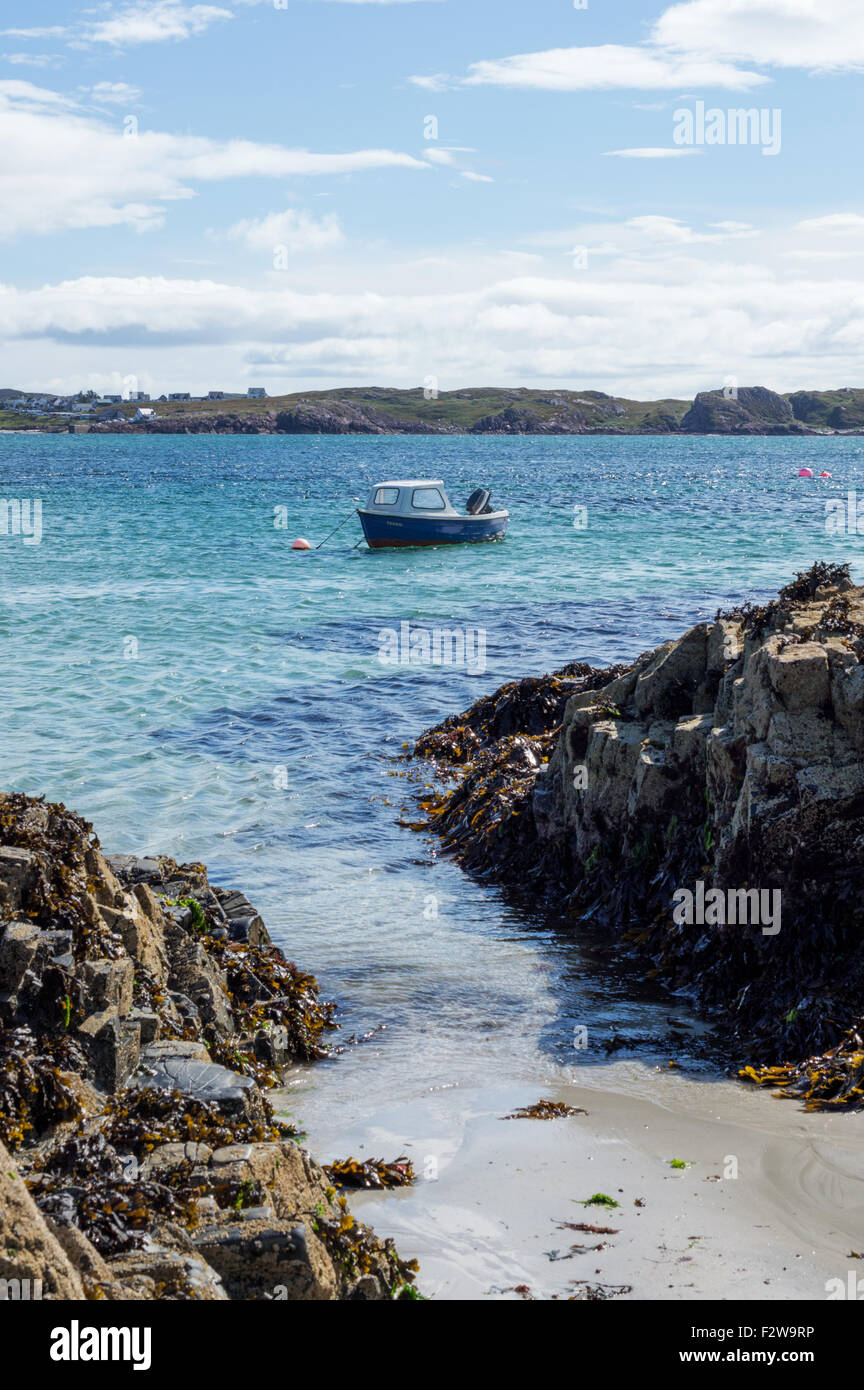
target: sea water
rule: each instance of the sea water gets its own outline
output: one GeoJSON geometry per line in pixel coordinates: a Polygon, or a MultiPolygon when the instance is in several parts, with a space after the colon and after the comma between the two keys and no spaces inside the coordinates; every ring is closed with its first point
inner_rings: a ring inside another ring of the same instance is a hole
{"type": "MultiPolygon", "coordinates": [[[[207,862],[213,882],[241,888],[261,912],[274,938],[339,1004],[342,1028],[333,1041],[373,1036],[316,1067],[298,1069],[287,1098],[315,1150],[340,1151],[343,1132],[359,1143],[392,1134],[380,1117],[412,1099],[514,1083],[531,1088],[604,1059],[610,1045],[638,1048],[663,1033],[671,1004],[581,946],[569,926],[464,875],[431,840],[396,823],[416,818],[414,783],[399,756],[425,728],[511,679],[582,660],[598,665],[630,659],[730,604],[769,595],[817,558],[849,562],[859,580],[861,539],[826,526],[826,502],[864,484],[864,441],[855,438],[123,436],[0,436],[0,499],[42,506],[39,542],[8,525],[0,536],[0,632],[2,636],[2,786],[62,801],[94,822],[106,852],[160,853],[207,862]],[[372,484],[398,477],[442,478],[457,507],[481,484],[511,515],[506,541],[490,545],[368,552],[353,510],[372,484]],[[292,552],[291,539],[304,535],[315,545],[344,518],[351,518],[319,550],[292,552]],[[818,479],[797,479],[805,463],[818,479]]],[[[459,1144],[458,1110],[441,1108],[436,1141],[438,1157],[459,1144]]],[[[412,1143],[404,1121],[392,1144],[412,1143]]]]}

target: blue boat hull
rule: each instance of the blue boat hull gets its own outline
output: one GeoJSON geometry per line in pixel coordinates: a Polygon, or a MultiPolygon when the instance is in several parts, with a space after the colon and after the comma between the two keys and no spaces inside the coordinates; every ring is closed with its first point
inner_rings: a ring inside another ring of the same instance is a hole
{"type": "Polygon", "coordinates": [[[397,547],[434,546],[448,544],[495,541],[504,537],[508,519],[506,515],[451,517],[438,519],[430,517],[390,516],[358,509],[366,541],[371,549],[397,547]]]}

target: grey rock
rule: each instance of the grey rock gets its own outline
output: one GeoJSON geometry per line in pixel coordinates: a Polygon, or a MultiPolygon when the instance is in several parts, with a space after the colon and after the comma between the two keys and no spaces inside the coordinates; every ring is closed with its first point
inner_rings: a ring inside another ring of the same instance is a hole
{"type": "Polygon", "coordinates": [[[36,959],[41,935],[38,925],[29,921],[10,921],[6,927],[0,942],[0,991],[12,994],[18,990],[24,978],[36,959]]]}
{"type": "Polygon", "coordinates": [[[79,977],[83,985],[88,1006],[95,1014],[110,1009],[123,1018],[130,1013],[132,1006],[134,974],[134,962],[127,957],[112,959],[85,961],[80,968],[79,977]]]}
{"type": "Polygon", "coordinates": [[[87,1018],[77,1029],[78,1035],[88,1051],[101,1084],[108,1090],[117,1090],[124,1086],[136,1070],[140,1060],[140,1026],[128,1020],[120,1020],[117,1015],[109,1009],[87,1018]]]}
{"type": "Polygon", "coordinates": [[[227,1115],[259,1124],[264,1118],[263,1099],[253,1079],[239,1074],[217,1064],[190,1057],[166,1057],[141,1068],[131,1083],[138,1087],[153,1087],[179,1091],[183,1096],[211,1104],[227,1115]]]}
{"type": "Polygon", "coordinates": [[[330,1259],[321,1242],[301,1224],[284,1222],[252,1221],[208,1226],[193,1236],[195,1245],[209,1264],[218,1271],[231,1298],[256,1300],[282,1297],[302,1301],[328,1301],[337,1297],[338,1281],[330,1259]]]}

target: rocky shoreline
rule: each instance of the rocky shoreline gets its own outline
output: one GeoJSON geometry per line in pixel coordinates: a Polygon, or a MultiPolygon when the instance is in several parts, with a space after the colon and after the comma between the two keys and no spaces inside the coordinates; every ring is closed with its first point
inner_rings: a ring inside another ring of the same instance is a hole
{"type": "Polygon", "coordinates": [[[416,1297],[415,1266],[351,1215],[338,1173],[369,1185],[388,1185],[411,1177],[403,1168],[368,1173],[348,1160],[332,1175],[300,1148],[296,1129],[276,1117],[266,1095],[289,1062],[327,1056],[326,1036],[335,1027],[334,1006],[320,1000],[317,983],[275,948],[258,913],[241,893],[212,886],[203,864],[179,864],[167,857],[104,856],[90,825],[64,807],[17,794],[0,796],[0,1278],[4,1296],[56,1299],[377,1301],[416,1297]]]}
{"type": "Polygon", "coordinates": [[[640,962],[647,976],[695,998],[712,1021],[718,1038],[742,1060],[742,1075],[803,1100],[808,1109],[864,1103],[864,895],[864,589],[852,585],[848,567],[817,564],[761,609],[748,604],[610,671],[574,663],[547,677],[512,683],[428,732],[418,741],[413,755],[431,760],[445,785],[421,803],[425,817],[417,828],[433,829],[469,872],[499,881],[597,931],[640,962]],[[687,896],[712,912],[678,910],[687,896]]]}
{"type": "MultiPolygon", "coordinates": [[[[136,405],[123,402],[107,413],[112,418],[65,419],[31,425],[47,432],[118,434],[231,434],[376,435],[399,434],[434,435],[710,435],[821,436],[864,433],[864,390],[853,388],[782,395],[761,386],[699,392],[693,400],[638,401],[594,391],[476,388],[438,393],[428,400],[421,390],[358,388],[270,398],[265,409],[258,401],[248,408],[207,402],[153,402],[156,418],[135,420],[136,405]]],[[[0,422],[3,427],[20,426],[24,419],[10,412],[0,422]]]]}

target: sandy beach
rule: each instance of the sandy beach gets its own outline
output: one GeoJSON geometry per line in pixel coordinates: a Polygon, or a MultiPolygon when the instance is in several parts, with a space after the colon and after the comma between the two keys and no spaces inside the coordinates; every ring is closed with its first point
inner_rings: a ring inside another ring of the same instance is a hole
{"type": "MultiPolygon", "coordinates": [[[[442,1299],[522,1298],[521,1285],[536,1299],[568,1298],[587,1281],[629,1299],[825,1300],[826,1282],[860,1266],[848,1254],[864,1249],[864,1114],[807,1114],[795,1103],[726,1079],[705,1080],[627,1060],[591,1070],[590,1080],[532,1090],[502,1086],[500,1090],[442,1089],[381,1110],[365,1125],[340,1133],[333,1152],[408,1154],[421,1176],[416,1187],[395,1193],[353,1193],[351,1206],[382,1235],[393,1236],[404,1256],[421,1260],[423,1292],[442,1299]],[[515,1108],[531,1104],[542,1095],[590,1113],[551,1121],[501,1119],[515,1108]],[[565,1228],[567,1222],[613,1227],[616,1235],[594,1235],[565,1228]],[[579,1205],[599,1191],[613,1197],[619,1208],[579,1205]],[[422,1177],[431,1153],[440,1155],[437,1178],[422,1177]],[[681,1171],[669,1167],[673,1157],[692,1165],[681,1171]],[[573,1246],[597,1246],[606,1248],[571,1254],[573,1246]]],[[[293,1092],[290,1104],[302,1115],[302,1098],[293,1092]]]]}

